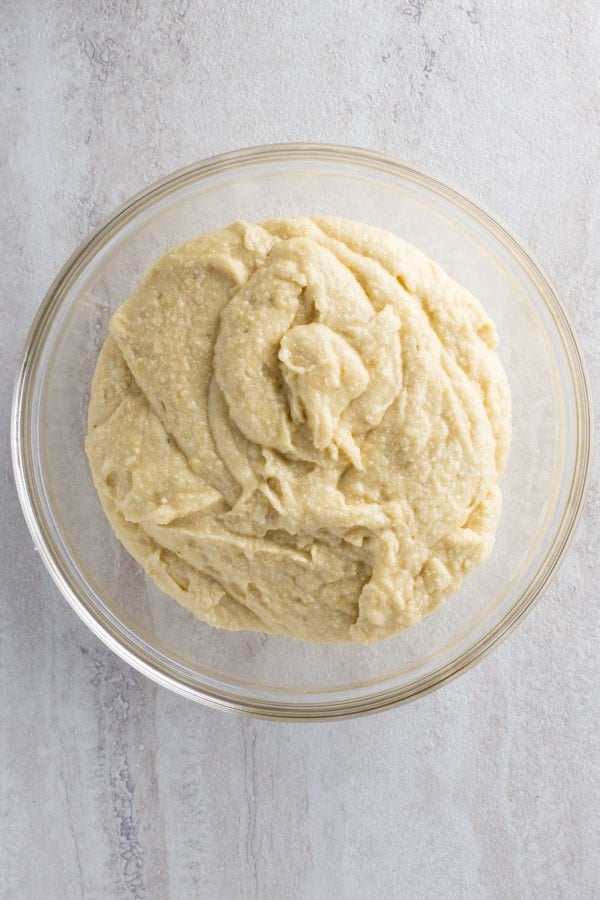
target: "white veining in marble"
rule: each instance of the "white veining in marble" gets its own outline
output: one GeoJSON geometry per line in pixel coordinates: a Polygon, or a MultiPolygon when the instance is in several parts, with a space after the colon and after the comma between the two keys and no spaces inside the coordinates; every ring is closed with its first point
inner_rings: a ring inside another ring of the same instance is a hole
{"type": "Polygon", "coordinates": [[[65,258],[94,225],[124,199],[164,173],[205,156],[245,145],[293,140],[329,141],[377,148],[432,170],[494,209],[532,249],[558,286],[578,328],[600,396],[600,9],[594,0],[503,0],[367,0],[299,3],[144,0],[3,0],[0,9],[0,297],[0,483],[3,535],[0,545],[0,896],[10,898],[424,898],[597,898],[600,894],[600,659],[600,498],[597,478],[574,546],[560,574],[535,611],[506,643],[470,673],[427,699],[384,715],[332,725],[295,726],[239,719],[202,708],[155,687],[104,648],[67,607],[34,552],[17,504],[8,452],[8,411],[18,352],[42,295],[65,258]]]}

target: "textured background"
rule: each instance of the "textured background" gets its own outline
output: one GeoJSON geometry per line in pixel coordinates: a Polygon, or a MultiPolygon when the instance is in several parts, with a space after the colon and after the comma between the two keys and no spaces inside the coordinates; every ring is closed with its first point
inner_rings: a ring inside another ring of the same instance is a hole
{"type": "Polygon", "coordinates": [[[384,715],[335,725],[291,726],[237,719],[179,699],[133,672],[89,634],[60,596],[36,558],[18,507],[8,457],[7,417],[17,358],[32,316],[57,269],[81,239],[122,200],[168,171],[214,153],[252,144],[296,140],[341,142],[380,149],[422,166],[463,188],[499,214],[530,247],[555,281],[579,329],[596,387],[600,392],[600,35],[600,10],[595,0],[460,0],[422,0],[282,3],[97,0],[3,0],[0,4],[0,294],[0,481],[3,527],[0,549],[1,636],[0,895],[12,898],[321,898],[599,898],[600,781],[599,596],[600,499],[597,479],[568,561],[536,610],[504,645],[470,673],[427,699],[384,715]]]}

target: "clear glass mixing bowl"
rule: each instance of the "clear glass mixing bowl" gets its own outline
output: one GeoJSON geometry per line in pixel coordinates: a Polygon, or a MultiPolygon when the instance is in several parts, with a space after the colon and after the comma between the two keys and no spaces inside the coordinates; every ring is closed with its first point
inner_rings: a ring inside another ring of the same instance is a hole
{"type": "Polygon", "coordinates": [[[16,387],[13,411],[13,450],[16,481],[24,513],[38,551],[63,595],[96,635],[126,661],[161,684],[191,698],[221,708],[274,718],[301,719],[339,718],[384,709],[420,696],[465,671],[502,640],[531,608],[552,577],[570,541],[583,504],[590,465],[592,426],[590,391],[581,351],[565,310],[548,280],[522,247],[492,216],[440,181],[380,154],[350,148],[316,145],[283,145],[244,150],[216,157],[174,173],[127,202],[77,249],[48,292],[29,334],[16,387]],[[95,492],[84,451],[90,381],[112,312],[132,291],[149,265],[174,244],[241,218],[253,221],[284,215],[313,213],[349,217],[388,229],[418,246],[476,295],[497,324],[501,342],[499,351],[510,380],[514,407],[514,439],[503,486],[504,508],[491,560],[468,577],[460,592],[416,627],[376,646],[317,646],[254,633],[220,631],[200,622],[155,587],[114,537],[95,492]]]}

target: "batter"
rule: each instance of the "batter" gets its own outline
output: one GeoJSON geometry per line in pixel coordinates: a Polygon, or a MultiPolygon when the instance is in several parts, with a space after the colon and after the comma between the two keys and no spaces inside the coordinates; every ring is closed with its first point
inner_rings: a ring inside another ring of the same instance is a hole
{"type": "Polygon", "coordinates": [[[313,642],[377,642],[413,625],[443,602],[491,551],[501,503],[499,484],[510,440],[510,394],[497,354],[495,328],[477,300],[416,249],[387,232],[354,221],[328,217],[279,218],[261,225],[240,222],[174,248],[153,266],[137,290],[114,314],[93,380],[86,447],[96,488],[111,525],[122,543],[163,590],[211,626],[284,634],[313,642]]]}

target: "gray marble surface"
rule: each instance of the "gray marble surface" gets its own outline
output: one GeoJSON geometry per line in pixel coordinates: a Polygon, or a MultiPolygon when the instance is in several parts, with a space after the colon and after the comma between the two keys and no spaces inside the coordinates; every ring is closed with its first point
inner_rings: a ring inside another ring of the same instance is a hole
{"type": "Polygon", "coordinates": [[[161,0],[4,0],[0,6],[0,221],[1,251],[0,483],[3,535],[0,545],[1,642],[0,647],[0,896],[10,898],[530,898],[597,898],[600,894],[600,662],[600,501],[597,478],[573,548],[553,585],[530,617],[491,657],[450,686],[412,705],[376,717],[327,725],[295,726],[240,719],[210,711],[155,687],[106,650],[70,611],[36,557],[18,507],[9,461],[8,412],[17,358],[34,312],[58,267],[88,231],[126,197],[170,170],[213,153],[251,144],[296,140],[340,142],[380,149],[431,170],[469,192],[500,215],[532,249],[559,287],[582,338],[596,389],[600,394],[600,9],[595,0],[459,0],[423,0],[283,3],[161,0]]]}

